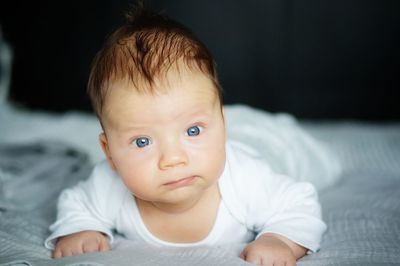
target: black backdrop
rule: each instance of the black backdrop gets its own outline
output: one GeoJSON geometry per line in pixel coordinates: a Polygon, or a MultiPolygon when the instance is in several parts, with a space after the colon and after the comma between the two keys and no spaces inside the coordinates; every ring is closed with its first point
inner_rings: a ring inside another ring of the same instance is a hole
{"type": "MultiPolygon", "coordinates": [[[[209,46],[216,59],[220,76],[225,92],[225,103],[243,103],[274,112],[280,111],[289,112],[303,118],[317,118],[381,120],[400,119],[399,95],[400,81],[400,0],[374,0],[300,1],[282,0],[260,1],[207,0],[201,1],[177,0],[152,0],[150,5],[187,25],[209,46]]],[[[113,0],[105,1],[84,0],[78,1],[30,1],[22,2],[2,0],[0,6],[0,20],[4,36],[14,48],[14,62],[11,93],[12,99],[31,108],[63,111],[71,109],[90,110],[90,104],[85,92],[90,62],[107,35],[123,20],[123,13],[132,1],[113,0]]]]}

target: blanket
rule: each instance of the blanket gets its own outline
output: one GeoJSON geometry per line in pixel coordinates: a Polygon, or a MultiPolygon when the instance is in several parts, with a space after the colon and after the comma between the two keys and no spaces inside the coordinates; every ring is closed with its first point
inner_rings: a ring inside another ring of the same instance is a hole
{"type": "MultiPolygon", "coordinates": [[[[111,251],[102,253],[92,253],[52,261],[50,252],[44,248],[43,241],[48,234],[48,226],[54,220],[57,196],[61,190],[87,177],[93,163],[100,155],[93,155],[94,151],[77,144],[77,136],[67,138],[71,127],[76,131],[79,126],[87,127],[94,126],[80,133],[82,139],[90,138],[84,134],[94,135],[96,125],[93,118],[75,113],[63,117],[43,114],[14,114],[14,118],[5,131],[1,130],[0,157],[0,265],[178,265],[250,265],[237,257],[243,246],[234,244],[225,246],[194,248],[158,248],[140,244],[118,236],[111,251]],[[26,121],[25,126],[31,127],[29,132],[38,138],[28,138],[18,130],[20,120],[26,121]],[[67,132],[42,138],[40,131],[49,134],[57,125],[65,128],[67,132]],[[46,124],[46,128],[35,128],[35,123],[46,124]],[[13,135],[11,131],[18,132],[13,135]]],[[[331,171],[340,171],[340,177],[321,183],[319,191],[324,218],[329,228],[323,238],[320,252],[309,255],[299,260],[298,265],[400,265],[400,259],[400,183],[400,123],[380,124],[369,124],[352,121],[329,122],[293,121],[290,116],[269,114],[243,106],[228,106],[225,111],[229,133],[234,138],[249,136],[251,142],[256,143],[258,136],[253,134],[249,127],[253,118],[266,119],[273,117],[283,127],[289,127],[295,123],[320,142],[339,159],[332,163],[331,171]],[[246,125],[239,130],[240,125],[246,125]]],[[[287,164],[282,171],[288,171],[296,164],[287,164]]],[[[254,130],[266,130],[265,123],[254,130]]],[[[271,156],[270,152],[262,156],[271,156]]],[[[325,163],[324,157],[319,161],[325,163]]],[[[301,134],[296,137],[304,138],[301,134]]]]}

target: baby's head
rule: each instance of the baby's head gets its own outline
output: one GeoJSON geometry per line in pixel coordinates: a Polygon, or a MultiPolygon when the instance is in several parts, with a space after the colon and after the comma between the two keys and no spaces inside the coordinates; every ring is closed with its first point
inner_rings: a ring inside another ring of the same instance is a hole
{"type": "Polygon", "coordinates": [[[126,23],[116,30],[107,40],[103,47],[97,54],[93,62],[88,84],[88,92],[95,112],[103,125],[104,108],[107,104],[107,96],[115,82],[128,82],[132,85],[132,89],[142,93],[153,93],[159,89],[157,82],[167,81],[166,76],[170,70],[192,71],[207,76],[213,84],[219,101],[222,107],[222,89],[218,80],[215,64],[211,54],[205,45],[193,35],[191,31],[183,25],[173,20],[159,14],[151,12],[140,6],[126,14],[126,23]]]}
{"type": "Polygon", "coordinates": [[[225,128],[222,107],[221,88],[217,78],[214,61],[208,49],[184,26],[163,16],[139,8],[127,18],[127,22],[110,36],[94,60],[88,86],[88,91],[94,108],[105,132],[100,135],[100,142],[110,165],[122,178],[124,182],[137,198],[148,202],[175,205],[196,200],[209,188],[215,185],[224,168],[225,160],[225,128]]]}

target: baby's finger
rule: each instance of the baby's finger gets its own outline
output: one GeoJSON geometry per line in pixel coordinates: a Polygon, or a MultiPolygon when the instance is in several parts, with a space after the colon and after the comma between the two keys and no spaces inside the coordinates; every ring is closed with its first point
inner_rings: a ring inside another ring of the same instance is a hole
{"type": "Polygon", "coordinates": [[[62,253],[59,249],[55,249],[53,252],[53,257],[54,259],[58,259],[62,257],[62,253]]]}
{"type": "Polygon", "coordinates": [[[245,256],[243,252],[241,252],[239,257],[244,260],[245,260],[245,256]]]}
{"type": "Polygon", "coordinates": [[[286,266],[286,265],[285,261],[276,261],[272,264],[275,266],[286,266]]]}
{"type": "Polygon", "coordinates": [[[73,256],[79,255],[84,253],[83,250],[83,245],[80,245],[71,250],[73,256]]]}
{"type": "Polygon", "coordinates": [[[296,266],[296,260],[295,259],[293,260],[286,261],[285,266],[296,266]]]}
{"type": "Polygon", "coordinates": [[[107,251],[111,249],[111,248],[107,239],[103,239],[100,243],[100,245],[99,250],[102,251],[107,251]]]}
{"type": "Polygon", "coordinates": [[[100,244],[96,242],[88,242],[90,243],[85,243],[82,248],[84,253],[95,252],[100,250],[100,244]]]}
{"type": "Polygon", "coordinates": [[[245,256],[245,260],[250,263],[258,265],[262,265],[262,261],[260,256],[256,254],[248,253],[245,256]]]}
{"type": "Polygon", "coordinates": [[[64,257],[73,256],[73,254],[72,250],[61,250],[61,254],[62,252],[61,256],[64,257]]]}

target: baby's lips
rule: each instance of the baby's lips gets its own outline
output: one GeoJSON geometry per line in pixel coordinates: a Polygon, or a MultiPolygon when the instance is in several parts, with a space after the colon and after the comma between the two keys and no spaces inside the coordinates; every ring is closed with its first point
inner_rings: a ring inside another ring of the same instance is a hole
{"type": "Polygon", "coordinates": [[[191,176],[190,176],[178,179],[173,180],[166,183],[163,185],[170,186],[183,186],[191,184],[197,177],[198,176],[193,175],[191,176]]]}

